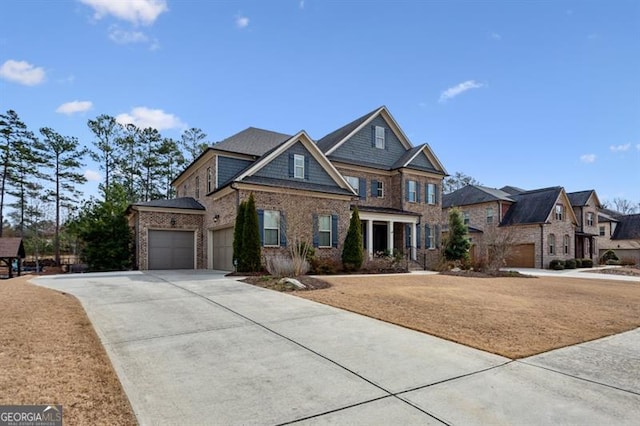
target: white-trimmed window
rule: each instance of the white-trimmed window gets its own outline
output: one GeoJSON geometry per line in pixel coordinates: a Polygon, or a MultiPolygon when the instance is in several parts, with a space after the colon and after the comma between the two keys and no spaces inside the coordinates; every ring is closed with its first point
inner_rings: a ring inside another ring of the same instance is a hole
{"type": "Polygon", "coordinates": [[[436,190],[437,186],[435,184],[429,183],[427,185],[427,203],[433,205],[437,204],[436,203],[436,190]]]}
{"type": "Polygon", "coordinates": [[[271,210],[264,210],[264,246],[279,246],[280,240],[280,212],[271,210]]]}
{"type": "Polygon", "coordinates": [[[466,211],[462,213],[463,217],[463,224],[468,225],[470,222],[470,216],[469,212],[466,212],[466,211]]]}
{"type": "Polygon", "coordinates": [[[489,224],[493,224],[494,220],[494,211],[493,207],[487,207],[486,210],[486,223],[489,224]]]}
{"type": "Polygon", "coordinates": [[[557,204],[555,207],[555,219],[560,221],[564,220],[564,205],[560,204],[557,204]]]}
{"type": "Polygon", "coordinates": [[[211,167],[208,167],[207,170],[207,193],[210,193],[212,190],[212,172],[211,167]]]}
{"type": "Polygon", "coordinates": [[[434,249],[435,247],[434,229],[432,226],[426,225],[425,234],[426,232],[426,248],[429,249],[434,249]]]}
{"type": "Polygon", "coordinates": [[[385,128],[380,126],[375,126],[375,147],[381,149],[385,149],[385,128]]]}
{"type": "Polygon", "coordinates": [[[548,239],[548,251],[550,255],[552,255],[556,254],[556,244],[555,235],[553,234],[549,234],[548,239]]]}
{"type": "Polygon", "coordinates": [[[417,200],[417,185],[416,181],[411,180],[407,180],[407,200],[410,202],[416,202],[417,200]]]}
{"type": "Polygon", "coordinates": [[[605,226],[600,226],[599,229],[599,235],[601,236],[605,236],[605,226]]]}
{"type": "Polygon", "coordinates": [[[345,176],[345,179],[349,184],[355,191],[355,192],[359,194],[360,193],[359,182],[360,182],[359,178],[351,176],[345,176]]]}
{"type": "Polygon", "coordinates": [[[199,187],[200,181],[199,176],[196,176],[195,179],[195,198],[198,199],[199,199],[200,195],[200,185],[199,187]]]}
{"type": "Polygon", "coordinates": [[[568,255],[570,251],[570,236],[568,235],[564,235],[563,243],[564,253],[566,255],[568,255]]]}
{"type": "Polygon", "coordinates": [[[294,178],[300,179],[304,179],[305,175],[305,157],[304,155],[294,154],[294,178]]]}
{"type": "Polygon", "coordinates": [[[594,226],[594,216],[593,212],[588,212],[587,215],[587,226],[594,226]]]}
{"type": "Polygon", "coordinates": [[[376,187],[372,189],[376,192],[376,196],[379,198],[383,198],[384,196],[384,182],[380,181],[377,181],[376,183],[376,187]]]}
{"type": "Polygon", "coordinates": [[[318,218],[318,243],[319,247],[332,247],[332,219],[331,215],[319,215],[318,218]]]}

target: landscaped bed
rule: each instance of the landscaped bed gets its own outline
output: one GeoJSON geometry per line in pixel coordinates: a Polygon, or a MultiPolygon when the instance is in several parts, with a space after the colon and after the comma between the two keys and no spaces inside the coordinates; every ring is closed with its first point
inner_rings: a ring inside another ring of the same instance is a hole
{"type": "Polygon", "coordinates": [[[559,277],[545,277],[526,279],[519,277],[481,278],[440,275],[401,275],[397,276],[337,277],[323,277],[332,287],[315,291],[295,292],[298,296],[366,315],[511,358],[519,358],[633,329],[640,326],[640,283],[608,280],[579,279],[559,277]]]}
{"type": "Polygon", "coordinates": [[[131,407],[101,343],[78,300],[73,296],[27,283],[29,276],[0,282],[0,405],[19,404],[60,404],[63,408],[63,424],[82,424],[129,425],[137,423],[131,407]]]}

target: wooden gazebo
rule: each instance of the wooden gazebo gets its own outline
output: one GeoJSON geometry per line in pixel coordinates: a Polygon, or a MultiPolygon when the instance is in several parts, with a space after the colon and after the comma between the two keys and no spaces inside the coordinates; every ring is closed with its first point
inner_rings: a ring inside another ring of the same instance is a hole
{"type": "Polygon", "coordinates": [[[13,261],[17,259],[17,273],[19,277],[21,274],[21,259],[24,259],[25,255],[25,251],[22,238],[0,238],[0,265],[6,265],[8,272],[8,277],[13,278],[13,261]]]}

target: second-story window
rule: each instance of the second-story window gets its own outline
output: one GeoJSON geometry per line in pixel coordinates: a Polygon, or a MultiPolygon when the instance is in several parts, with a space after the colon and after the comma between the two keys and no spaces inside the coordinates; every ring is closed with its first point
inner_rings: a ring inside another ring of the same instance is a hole
{"type": "Polygon", "coordinates": [[[433,205],[435,205],[437,200],[436,193],[437,186],[434,184],[430,183],[428,184],[427,185],[427,203],[433,205]]]}
{"type": "Polygon", "coordinates": [[[601,236],[605,236],[605,226],[600,226],[599,229],[599,235],[601,236]]]}
{"type": "Polygon", "coordinates": [[[469,212],[463,212],[463,222],[466,226],[467,225],[470,223],[470,217],[469,212]]]}
{"type": "Polygon", "coordinates": [[[560,221],[564,220],[564,205],[560,204],[557,204],[555,207],[555,219],[560,221]]]}
{"type": "Polygon", "coordinates": [[[380,126],[375,126],[375,147],[381,149],[385,149],[385,128],[380,126]]]}
{"type": "Polygon", "coordinates": [[[210,193],[212,190],[212,172],[211,167],[208,167],[207,170],[207,193],[210,193]]]}
{"type": "Polygon", "coordinates": [[[383,198],[384,196],[384,182],[380,181],[377,181],[375,186],[373,188],[378,198],[383,198]]]}
{"type": "Polygon", "coordinates": [[[486,223],[489,224],[493,224],[494,218],[494,211],[493,207],[488,207],[486,210],[486,223]]]}
{"type": "Polygon", "coordinates": [[[592,212],[588,212],[587,215],[587,226],[594,226],[594,215],[592,212]]]}
{"type": "Polygon", "coordinates": [[[417,200],[417,185],[416,181],[411,180],[407,180],[407,201],[412,202],[416,202],[417,200]]]}
{"type": "Polygon", "coordinates": [[[360,193],[359,182],[359,178],[351,176],[345,176],[345,179],[349,184],[355,191],[355,192],[359,194],[360,193]]]}
{"type": "Polygon", "coordinates": [[[295,154],[294,157],[294,178],[299,179],[304,179],[305,177],[305,159],[304,155],[295,154]]]}

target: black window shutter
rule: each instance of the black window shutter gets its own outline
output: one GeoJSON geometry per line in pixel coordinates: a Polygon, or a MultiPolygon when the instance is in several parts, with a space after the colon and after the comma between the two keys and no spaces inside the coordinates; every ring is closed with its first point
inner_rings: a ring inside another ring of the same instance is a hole
{"type": "Polygon", "coordinates": [[[429,224],[425,224],[425,248],[431,248],[429,245],[429,238],[431,235],[431,230],[429,224]]]}
{"type": "Polygon", "coordinates": [[[389,133],[387,128],[385,128],[384,131],[385,138],[384,145],[384,149],[388,151],[389,149],[389,141],[388,139],[389,133]]]}
{"type": "Polygon", "coordinates": [[[305,156],[304,159],[304,178],[305,180],[309,180],[309,167],[310,161],[308,156],[305,156]]]}
{"type": "Polygon", "coordinates": [[[260,236],[260,245],[264,247],[264,210],[260,209],[257,210],[258,215],[258,219],[260,236]]]}
{"type": "Polygon", "coordinates": [[[405,197],[406,201],[409,201],[409,180],[405,181],[405,197]]]}
{"type": "Polygon", "coordinates": [[[416,202],[419,203],[421,202],[420,191],[420,183],[418,182],[416,182],[416,202]]]}
{"type": "Polygon", "coordinates": [[[371,185],[371,196],[375,198],[376,197],[378,197],[378,181],[376,180],[372,180],[371,185]]]}
{"type": "Polygon", "coordinates": [[[315,247],[319,247],[319,225],[318,216],[317,214],[313,214],[313,224],[312,222],[313,230],[313,246],[315,247]]]}
{"type": "Polygon", "coordinates": [[[286,247],[287,245],[287,241],[286,230],[287,232],[286,216],[284,212],[280,210],[280,246],[282,247],[286,247]]]}
{"type": "Polygon", "coordinates": [[[411,225],[407,224],[405,224],[405,244],[406,248],[412,247],[411,246],[411,225]]]}
{"type": "Polygon", "coordinates": [[[359,178],[359,195],[360,199],[366,199],[366,179],[362,178],[359,178]]]}
{"type": "Polygon", "coordinates": [[[435,190],[435,195],[434,197],[436,206],[438,203],[439,196],[438,198],[439,190],[439,185],[435,184],[434,186],[435,190]]]}
{"type": "Polygon", "coordinates": [[[332,215],[332,247],[337,248],[338,246],[338,216],[336,215],[332,215]]]}
{"type": "Polygon", "coordinates": [[[419,225],[416,228],[416,246],[419,250],[421,247],[421,229],[419,225]]]}
{"type": "Polygon", "coordinates": [[[294,154],[290,153],[289,154],[288,159],[289,157],[289,164],[288,162],[289,168],[289,178],[293,178],[294,176],[294,154]]]}
{"type": "Polygon", "coordinates": [[[435,233],[434,238],[435,244],[435,248],[437,248],[439,247],[440,235],[440,227],[439,225],[435,225],[435,233]]]}

